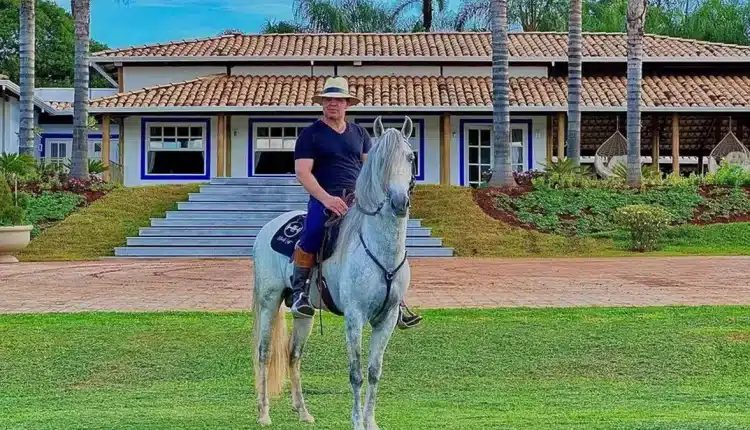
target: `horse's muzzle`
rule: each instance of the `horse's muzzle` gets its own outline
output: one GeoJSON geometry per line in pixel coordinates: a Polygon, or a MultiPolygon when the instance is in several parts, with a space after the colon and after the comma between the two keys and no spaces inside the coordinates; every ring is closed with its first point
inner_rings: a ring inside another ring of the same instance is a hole
{"type": "Polygon", "coordinates": [[[410,204],[410,198],[408,193],[402,193],[398,192],[396,193],[391,193],[391,200],[390,198],[391,207],[395,215],[399,217],[406,217],[410,204]]]}

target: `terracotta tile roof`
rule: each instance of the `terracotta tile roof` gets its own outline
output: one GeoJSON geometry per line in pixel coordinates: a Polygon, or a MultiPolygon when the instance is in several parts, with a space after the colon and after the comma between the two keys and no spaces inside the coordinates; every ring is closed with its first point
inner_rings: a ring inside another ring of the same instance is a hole
{"type": "MultiPolygon", "coordinates": [[[[397,57],[416,59],[435,57],[481,57],[489,62],[491,53],[490,33],[466,32],[437,33],[342,33],[320,34],[280,34],[258,35],[234,34],[208,38],[110,50],[94,53],[93,57],[177,57],[194,56],[291,57],[317,58],[346,57],[397,57]]],[[[654,35],[645,35],[644,47],[646,59],[650,57],[672,57],[702,59],[750,56],[750,47],[683,39],[654,35]]],[[[549,32],[510,33],[510,60],[528,58],[563,59],[567,57],[567,33],[549,32]]],[[[583,57],[626,57],[626,35],[622,33],[584,33],[583,57]]]]}
{"type": "MultiPolygon", "coordinates": [[[[213,75],[207,77],[120,94],[91,101],[91,108],[220,107],[272,107],[277,106],[298,107],[313,106],[312,96],[322,88],[325,77],[285,76],[240,76],[213,75]]],[[[491,107],[491,79],[487,77],[398,77],[378,76],[374,77],[349,77],[350,90],[363,100],[363,105],[369,107],[449,108],[454,107],[475,107],[480,111],[491,107]]],[[[642,96],[644,108],[750,108],[750,76],[727,75],[723,76],[644,76],[642,96]]],[[[563,110],[567,102],[567,83],[564,77],[511,77],[510,82],[511,89],[510,102],[512,107],[563,110]]],[[[598,108],[624,108],[626,104],[626,78],[617,76],[587,77],[583,79],[583,105],[590,110],[598,108]]]]}
{"type": "Polygon", "coordinates": [[[54,108],[58,110],[67,110],[72,109],[72,103],[67,101],[47,101],[48,104],[54,108]]]}

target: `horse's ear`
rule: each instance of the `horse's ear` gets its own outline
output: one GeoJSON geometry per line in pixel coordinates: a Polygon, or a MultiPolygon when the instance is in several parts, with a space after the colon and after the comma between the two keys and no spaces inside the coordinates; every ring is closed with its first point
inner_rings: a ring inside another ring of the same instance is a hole
{"type": "Polygon", "coordinates": [[[373,128],[374,137],[378,138],[384,134],[385,130],[383,125],[381,116],[379,116],[375,119],[374,123],[373,128]]]}
{"type": "Polygon", "coordinates": [[[409,116],[405,116],[405,120],[401,131],[403,135],[406,138],[407,142],[410,138],[413,132],[413,123],[409,116]]]}

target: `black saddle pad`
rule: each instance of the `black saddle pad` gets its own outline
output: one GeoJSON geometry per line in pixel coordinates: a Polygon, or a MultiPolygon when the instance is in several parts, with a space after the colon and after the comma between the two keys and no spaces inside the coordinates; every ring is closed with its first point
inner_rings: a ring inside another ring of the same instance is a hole
{"type": "MultiPolygon", "coordinates": [[[[272,249],[291,259],[294,251],[295,245],[301,236],[306,218],[306,214],[301,214],[292,218],[281,227],[272,238],[271,245],[272,249]]],[[[336,223],[330,227],[327,227],[324,236],[324,240],[321,249],[320,261],[325,261],[333,254],[338,236],[340,223],[336,223]]]]}
{"type": "Polygon", "coordinates": [[[306,214],[301,214],[292,218],[279,229],[273,237],[271,241],[271,245],[272,249],[290,258],[292,258],[296,242],[298,241],[301,235],[304,225],[306,214]]]}

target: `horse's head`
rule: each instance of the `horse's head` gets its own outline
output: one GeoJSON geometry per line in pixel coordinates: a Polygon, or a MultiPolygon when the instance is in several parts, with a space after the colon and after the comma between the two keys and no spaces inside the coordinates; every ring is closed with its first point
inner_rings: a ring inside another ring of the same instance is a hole
{"type": "Polygon", "coordinates": [[[414,175],[413,166],[414,156],[409,140],[413,132],[413,122],[407,115],[400,131],[394,128],[385,129],[380,117],[376,118],[374,125],[375,142],[368,156],[368,161],[372,158],[373,164],[372,168],[378,171],[382,187],[390,203],[389,208],[395,216],[403,217],[407,215],[410,204],[410,194],[414,184],[414,175]]]}

